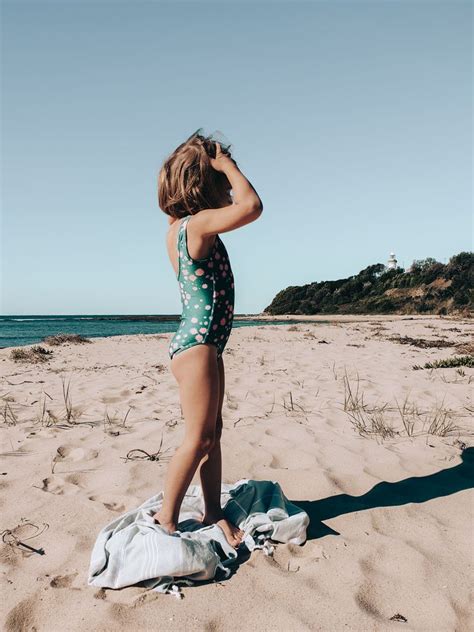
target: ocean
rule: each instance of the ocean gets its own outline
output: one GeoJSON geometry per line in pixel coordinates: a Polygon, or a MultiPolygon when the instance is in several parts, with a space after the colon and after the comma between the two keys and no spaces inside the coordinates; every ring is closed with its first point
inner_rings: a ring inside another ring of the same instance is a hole
{"type": "MultiPolygon", "coordinates": [[[[129,315],[9,315],[0,317],[0,348],[13,347],[41,342],[47,336],[54,335],[60,333],[79,334],[87,338],[104,337],[119,335],[174,333],[179,326],[179,317],[171,316],[129,315]]],[[[269,324],[269,321],[256,319],[240,320],[234,318],[233,328],[269,324]]],[[[274,321],[270,324],[288,324],[302,322],[296,320],[274,321]]]]}

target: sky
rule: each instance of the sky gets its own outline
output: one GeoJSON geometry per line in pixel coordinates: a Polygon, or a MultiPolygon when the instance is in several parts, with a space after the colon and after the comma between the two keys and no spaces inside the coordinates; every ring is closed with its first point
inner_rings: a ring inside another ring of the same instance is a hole
{"type": "Polygon", "coordinates": [[[164,245],[169,219],[158,207],[156,177],[164,159],[199,127],[222,132],[232,145],[234,159],[260,195],[265,210],[257,221],[222,235],[231,260],[235,281],[235,313],[261,313],[285,287],[348,277],[373,264],[386,262],[391,250],[405,269],[416,259],[432,257],[444,263],[453,255],[473,248],[472,191],[472,3],[459,0],[277,1],[162,2],[158,1],[2,0],[1,124],[1,314],[180,314],[181,306],[177,282],[164,245]]]}

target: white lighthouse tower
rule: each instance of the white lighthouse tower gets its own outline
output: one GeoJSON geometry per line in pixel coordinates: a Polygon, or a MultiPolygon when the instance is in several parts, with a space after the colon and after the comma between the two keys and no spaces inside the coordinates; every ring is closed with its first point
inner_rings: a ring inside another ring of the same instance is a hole
{"type": "Polygon", "coordinates": [[[391,252],[386,267],[388,270],[392,269],[396,269],[398,264],[395,255],[395,253],[391,252]]]}

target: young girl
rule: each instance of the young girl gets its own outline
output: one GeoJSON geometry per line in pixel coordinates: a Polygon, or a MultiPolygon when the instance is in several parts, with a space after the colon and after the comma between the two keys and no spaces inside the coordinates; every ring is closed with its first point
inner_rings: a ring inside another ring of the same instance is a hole
{"type": "Polygon", "coordinates": [[[176,530],[181,503],[198,466],[205,505],[204,525],[217,524],[222,528],[229,543],[237,548],[244,533],[225,518],[220,504],[222,469],[220,440],[222,429],[222,411],[225,383],[224,365],[222,355],[232,328],[234,305],[234,279],[227,251],[219,235],[242,227],[259,218],[263,209],[259,196],[231,157],[228,148],[223,149],[220,144],[200,134],[198,130],[166,159],[159,173],[159,206],[169,217],[170,226],[167,236],[167,250],[179,287],[182,305],[181,322],[169,345],[171,371],[178,383],[182,411],[185,421],[185,434],[183,443],[176,451],[168,466],[162,508],[153,516],[170,534],[176,530]]]}

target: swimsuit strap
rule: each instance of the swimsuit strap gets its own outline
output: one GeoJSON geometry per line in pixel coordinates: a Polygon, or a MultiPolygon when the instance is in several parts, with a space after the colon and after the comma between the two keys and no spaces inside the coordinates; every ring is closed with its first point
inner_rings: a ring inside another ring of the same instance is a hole
{"type": "Polygon", "coordinates": [[[177,235],[177,247],[178,251],[180,250],[180,246],[182,235],[184,235],[184,229],[185,225],[189,220],[191,216],[185,216],[184,218],[180,220],[180,224],[177,235]]]}

